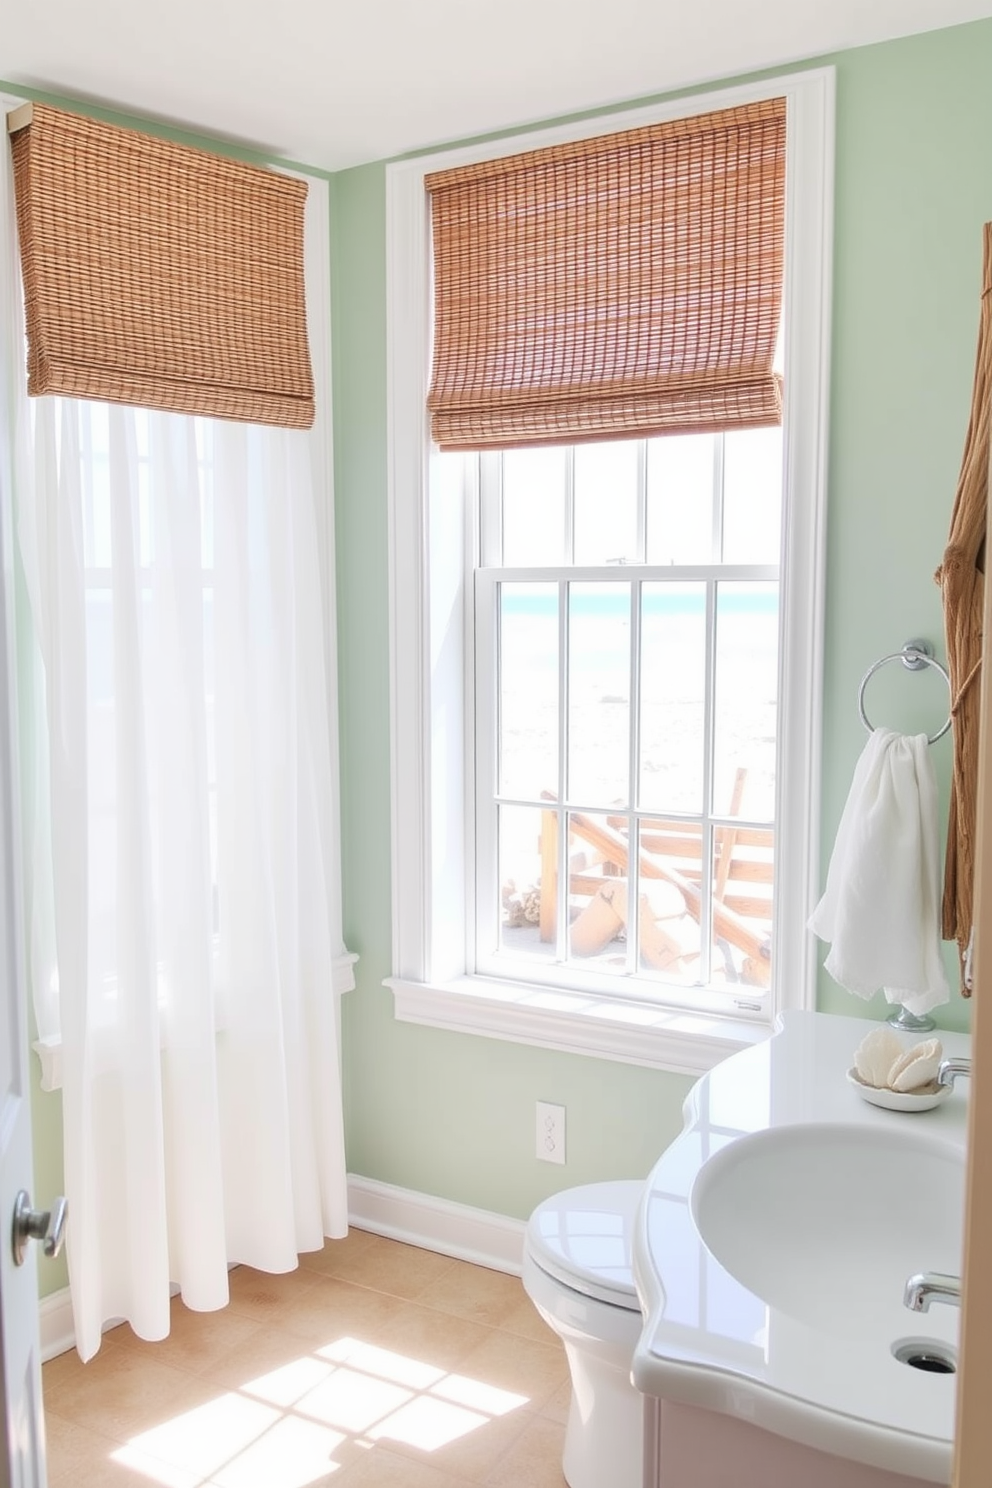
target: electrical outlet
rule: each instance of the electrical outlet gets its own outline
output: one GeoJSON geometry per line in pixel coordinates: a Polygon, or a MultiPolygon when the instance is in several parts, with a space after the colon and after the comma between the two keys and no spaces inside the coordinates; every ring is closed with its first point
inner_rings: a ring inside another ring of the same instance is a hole
{"type": "Polygon", "coordinates": [[[539,1160],[564,1165],[566,1161],[565,1150],[565,1134],[566,1108],[561,1105],[538,1101],[536,1105],[536,1155],[539,1160]]]}

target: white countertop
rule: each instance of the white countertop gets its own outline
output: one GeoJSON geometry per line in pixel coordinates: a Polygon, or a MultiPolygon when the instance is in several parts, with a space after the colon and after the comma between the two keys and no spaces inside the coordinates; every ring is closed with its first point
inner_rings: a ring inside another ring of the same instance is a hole
{"type": "MultiPolygon", "coordinates": [[[[700,1080],[685,1101],[685,1130],[663,1155],[648,1178],[637,1221],[634,1249],[635,1280],[645,1324],[633,1361],[633,1381],[643,1393],[726,1413],[823,1451],[934,1482],[949,1483],[954,1416],[955,1376],[921,1372],[895,1360],[890,1347],[897,1338],[929,1338],[956,1345],[959,1311],[939,1304],[917,1315],[902,1306],[900,1275],[870,1325],[856,1314],[826,1265],[813,1310],[770,1304],[740,1283],[711,1255],[696,1230],[689,1201],[697,1173],[709,1157],[748,1134],[810,1124],[844,1127],[855,1144],[862,1132],[892,1133],[964,1155],[969,1081],[964,1078],[940,1107],[924,1112],[890,1112],[868,1104],[845,1079],[856,1047],[875,1024],[861,1019],[795,1011],[784,1016],[780,1030],[766,1042],[731,1057],[700,1080]]],[[[946,1056],[969,1055],[970,1037],[938,1031],[946,1056]]],[[[921,1253],[915,1270],[938,1269],[933,1259],[921,1253]]],[[[925,1036],[903,1035],[907,1046],[925,1036]]]]}

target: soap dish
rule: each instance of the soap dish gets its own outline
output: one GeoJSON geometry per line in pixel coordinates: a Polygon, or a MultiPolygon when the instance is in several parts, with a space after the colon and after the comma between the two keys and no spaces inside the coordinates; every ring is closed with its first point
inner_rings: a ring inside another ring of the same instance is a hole
{"type": "Polygon", "coordinates": [[[932,1109],[942,1103],[951,1094],[951,1086],[938,1086],[935,1081],[911,1092],[901,1092],[882,1087],[867,1085],[852,1066],[847,1072],[848,1080],[865,1100],[876,1106],[893,1111],[916,1112],[932,1109]]]}

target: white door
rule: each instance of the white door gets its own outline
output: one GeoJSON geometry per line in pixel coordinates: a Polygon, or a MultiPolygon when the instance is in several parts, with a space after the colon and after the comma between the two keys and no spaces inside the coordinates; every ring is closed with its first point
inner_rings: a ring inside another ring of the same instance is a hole
{"type": "MultiPolygon", "coordinates": [[[[39,1345],[36,1246],[29,1241],[22,1247],[22,1264],[15,1262],[14,1213],[19,1193],[31,1194],[31,1135],[28,1078],[28,1040],[20,891],[15,852],[16,800],[13,788],[13,724],[15,716],[11,687],[11,597],[9,501],[4,499],[0,533],[0,770],[0,1345],[0,1405],[0,1488],[44,1488],[46,1480],[39,1345]]],[[[35,1227],[43,1230],[42,1216],[36,1216],[35,1227]]]]}

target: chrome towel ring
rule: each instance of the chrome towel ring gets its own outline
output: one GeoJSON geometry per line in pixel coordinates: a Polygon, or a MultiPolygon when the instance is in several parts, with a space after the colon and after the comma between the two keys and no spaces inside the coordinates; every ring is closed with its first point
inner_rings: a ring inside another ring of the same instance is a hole
{"type": "MultiPolygon", "coordinates": [[[[934,658],[932,645],[926,640],[916,639],[907,642],[901,650],[882,657],[868,669],[861,681],[858,697],[858,704],[861,721],[869,732],[874,732],[874,727],[867,715],[864,703],[866,686],[872,675],[888,662],[900,660],[907,669],[917,671],[927,667],[934,668],[944,678],[950,695],[950,677],[944,666],[934,658]]],[[[945,723],[935,734],[927,736],[928,744],[933,744],[949,731],[952,723],[952,716],[950,713],[945,723]]]]}

